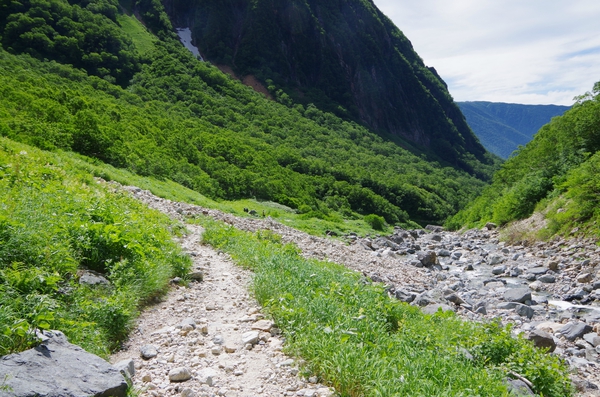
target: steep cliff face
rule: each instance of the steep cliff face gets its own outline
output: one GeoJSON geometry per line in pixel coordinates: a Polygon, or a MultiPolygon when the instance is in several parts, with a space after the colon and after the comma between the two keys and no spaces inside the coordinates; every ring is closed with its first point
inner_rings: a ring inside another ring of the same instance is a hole
{"type": "Polygon", "coordinates": [[[487,163],[486,152],[466,123],[462,114],[452,99],[445,84],[433,68],[427,68],[402,32],[368,0],[163,0],[164,5],[175,26],[190,27],[196,44],[205,59],[232,67],[238,75],[255,75],[269,87],[278,98],[290,98],[299,103],[313,103],[320,108],[350,119],[358,120],[375,131],[392,134],[425,148],[456,167],[470,170],[471,166],[466,158],[471,154],[478,160],[487,163]]]}

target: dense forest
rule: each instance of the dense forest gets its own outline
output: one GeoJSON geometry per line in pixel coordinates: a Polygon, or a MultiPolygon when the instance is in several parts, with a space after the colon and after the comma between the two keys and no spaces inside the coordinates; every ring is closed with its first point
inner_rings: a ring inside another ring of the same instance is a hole
{"type": "Polygon", "coordinates": [[[515,156],[510,158],[494,176],[492,184],[472,203],[449,221],[449,225],[455,228],[492,221],[502,225],[514,220],[526,218],[536,209],[543,211],[550,222],[546,232],[550,235],[557,232],[570,232],[572,228],[579,227],[595,234],[599,231],[595,224],[599,217],[600,169],[600,83],[595,84],[592,91],[580,96],[574,106],[562,116],[553,118],[551,122],[542,127],[531,142],[518,150],[515,156]]]}
{"type": "Polygon", "coordinates": [[[0,50],[0,135],[44,148],[71,150],[144,175],[170,179],[215,199],[253,198],[274,201],[317,217],[341,216],[350,218],[370,214],[382,215],[390,223],[414,221],[439,223],[461,208],[479,192],[495,168],[495,161],[481,162],[467,152],[473,173],[468,173],[445,162],[427,162],[425,154],[413,153],[351,121],[346,121],[313,105],[286,104],[270,101],[207,63],[200,62],[180,44],[173,32],[166,32],[170,25],[165,13],[154,14],[141,3],[138,10],[152,30],[159,32],[159,36],[152,35],[133,17],[121,12],[116,1],[68,3],[64,0],[41,0],[34,3],[3,3],[0,24],[4,50],[0,50]],[[62,28],[69,20],[78,21],[81,40],[74,45],[79,51],[65,52],[61,46],[62,28]],[[110,68],[109,60],[121,56],[132,61],[130,69],[110,68]],[[96,29],[101,29],[114,40],[86,41],[86,37],[97,37],[96,29]],[[86,63],[80,54],[100,53],[97,63],[86,63]],[[124,75],[133,77],[125,83],[121,81],[124,75]]]}
{"type": "Polygon", "coordinates": [[[531,105],[477,101],[471,102],[457,102],[469,125],[486,149],[502,158],[506,159],[520,146],[528,143],[543,125],[549,123],[552,118],[563,114],[570,107],[555,105],[531,105]]]}
{"type": "Polygon", "coordinates": [[[314,104],[318,109],[332,113],[346,120],[354,120],[383,135],[391,134],[395,139],[415,145],[458,168],[474,173],[473,162],[491,163],[485,151],[471,131],[449,93],[446,85],[434,69],[426,67],[405,36],[370,0],[328,0],[276,1],[270,0],[248,1],[232,1],[196,0],[190,1],[164,0],[165,8],[176,26],[189,27],[203,57],[218,65],[228,65],[239,76],[255,75],[269,90],[273,96],[283,103],[314,104]]]}

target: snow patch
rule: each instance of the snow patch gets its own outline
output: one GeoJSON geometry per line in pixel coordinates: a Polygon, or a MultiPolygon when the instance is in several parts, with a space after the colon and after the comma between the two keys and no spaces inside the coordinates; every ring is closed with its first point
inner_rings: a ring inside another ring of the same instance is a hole
{"type": "Polygon", "coordinates": [[[192,44],[192,34],[190,28],[178,28],[176,30],[181,42],[190,52],[199,59],[203,61],[203,59],[197,47],[192,44]]]}

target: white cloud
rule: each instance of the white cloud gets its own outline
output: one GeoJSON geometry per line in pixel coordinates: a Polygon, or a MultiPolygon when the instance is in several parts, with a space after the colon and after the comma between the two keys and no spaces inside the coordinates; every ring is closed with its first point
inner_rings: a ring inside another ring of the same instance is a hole
{"type": "Polygon", "coordinates": [[[428,66],[433,66],[448,84],[450,92],[457,101],[483,100],[487,101],[538,104],[558,104],[571,105],[574,97],[590,90],[595,82],[600,80],[600,1],[596,0],[424,0],[374,0],[375,4],[403,31],[428,66]]]}

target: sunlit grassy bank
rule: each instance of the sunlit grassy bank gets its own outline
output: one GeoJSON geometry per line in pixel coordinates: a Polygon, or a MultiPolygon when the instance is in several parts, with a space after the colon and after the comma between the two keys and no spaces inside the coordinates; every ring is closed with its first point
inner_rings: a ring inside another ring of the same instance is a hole
{"type": "Polygon", "coordinates": [[[165,216],[149,209],[127,195],[116,192],[104,184],[98,183],[91,174],[77,167],[77,162],[65,155],[56,155],[0,138],[0,355],[25,349],[35,341],[31,329],[59,329],[66,333],[70,341],[100,355],[106,355],[127,337],[132,320],[142,305],[165,292],[171,277],[186,275],[190,261],[171,238],[180,229],[165,216]],[[88,287],[79,283],[79,277],[84,269],[100,272],[111,284],[88,287]]]}

